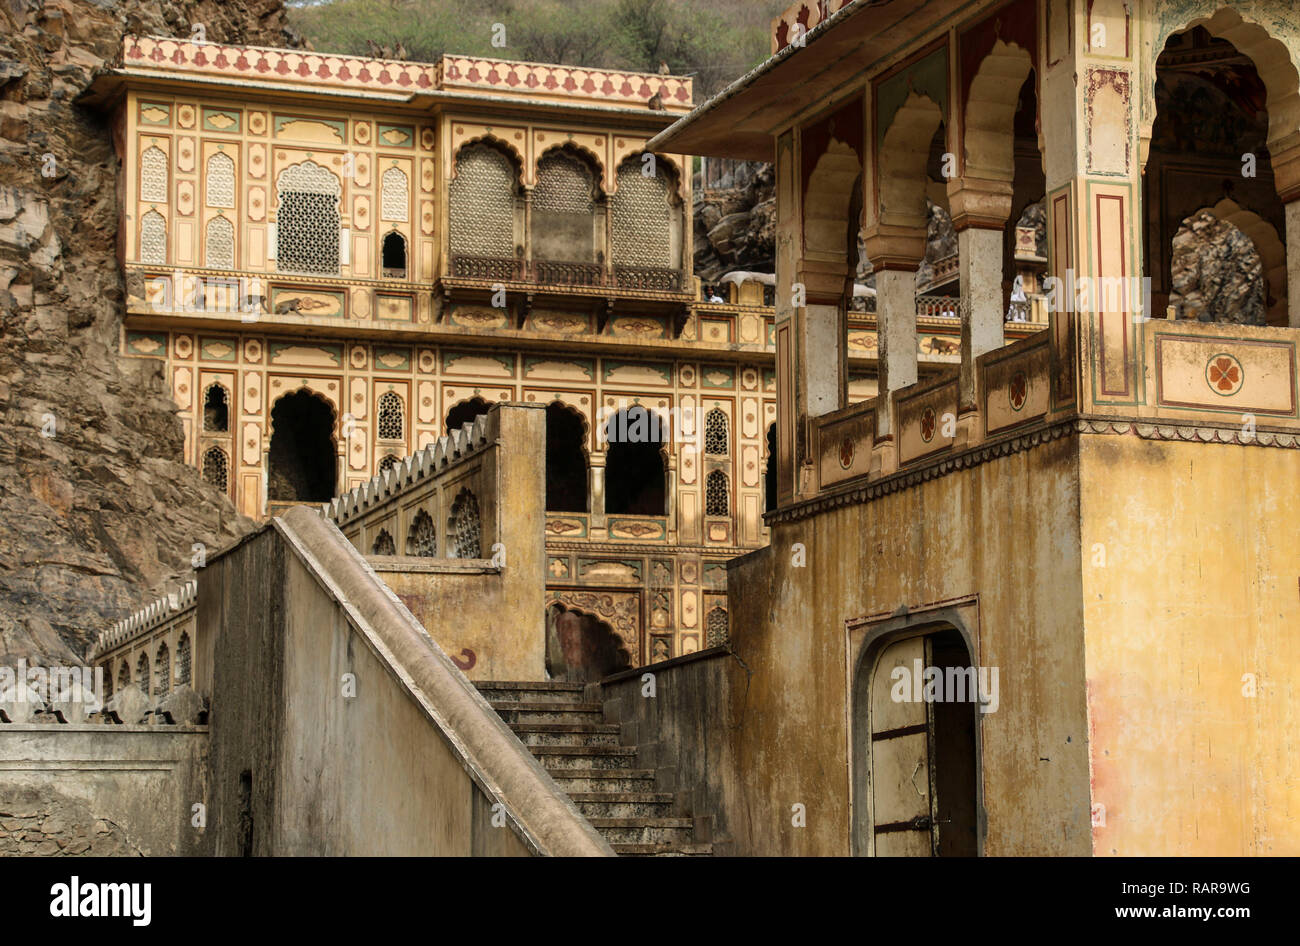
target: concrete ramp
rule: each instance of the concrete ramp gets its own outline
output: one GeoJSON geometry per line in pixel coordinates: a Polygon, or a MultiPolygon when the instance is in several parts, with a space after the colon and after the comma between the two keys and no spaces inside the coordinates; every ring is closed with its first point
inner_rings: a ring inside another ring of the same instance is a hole
{"type": "Polygon", "coordinates": [[[613,856],[612,849],[336,527],[310,508],[295,508],[210,562],[199,574],[199,625],[212,645],[211,782],[206,846],[217,855],[505,855],[613,856]]]}

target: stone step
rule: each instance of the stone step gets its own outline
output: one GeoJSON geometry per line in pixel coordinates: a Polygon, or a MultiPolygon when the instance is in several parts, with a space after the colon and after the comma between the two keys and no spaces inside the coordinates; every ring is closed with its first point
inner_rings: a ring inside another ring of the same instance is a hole
{"type": "Polygon", "coordinates": [[[615,724],[591,723],[514,723],[509,726],[526,746],[615,746],[619,744],[620,727],[615,724]]]}
{"type": "Polygon", "coordinates": [[[581,701],[586,684],[549,681],[530,682],[522,681],[483,681],[476,684],[477,690],[490,702],[556,702],[569,703],[581,701]]]}
{"type": "Polygon", "coordinates": [[[530,746],[530,750],[548,770],[559,770],[583,768],[608,769],[629,769],[636,754],[636,748],[616,746],[530,746]]]}
{"type": "Polygon", "coordinates": [[[518,700],[493,700],[489,705],[508,723],[567,722],[604,722],[602,703],[596,702],[573,702],[518,700]]]}
{"type": "Polygon", "coordinates": [[[569,796],[586,818],[593,819],[648,818],[669,817],[674,799],[672,793],[640,792],[570,792],[569,796]]]}
{"type": "Polygon", "coordinates": [[[655,773],[651,770],[620,769],[571,768],[573,769],[551,769],[549,773],[558,786],[568,794],[590,792],[600,793],[623,792],[648,792],[653,786],[655,773]]]}
{"type": "Polygon", "coordinates": [[[677,817],[588,817],[589,821],[611,845],[618,844],[690,844],[694,842],[693,819],[677,817]]]}
{"type": "Polygon", "coordinates": [[[617,855],[624,856],[709,856],[713,854],[711,843],[611,843],[611,846],[617,855]]]}

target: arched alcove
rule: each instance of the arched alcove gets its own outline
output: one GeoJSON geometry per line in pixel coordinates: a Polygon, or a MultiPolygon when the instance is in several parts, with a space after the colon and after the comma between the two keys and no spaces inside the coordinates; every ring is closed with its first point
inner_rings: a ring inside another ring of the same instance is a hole
{"type": "Polygon", "coordinates": [[[570,682],[593,682],[631,666],[632,659],[624,641],[609,624],[598,617],[554,602],[547,609],[547,636],[545,662],[548,679],[570,682]]]}
{"type": "Polygon", "coordinates": [[[639,405],[611,414],[606,422],[605,435],[608,445],[605,478],[605,513],[610,514],[661,516],[666,515],[666,465],[663,451],[666,440],[664,426],[657,414],[639,405]]]}
{"type": "Polygon", "coordinates": [[[546,510],[556,512],[588,512],[588,475],[586,449],[586,421],[577,411],[558,402],[551,402],[546,410],[546,510]]]}
{"type": "Polygon", "coordinates": [[[271,413],[271,436],[269,449],[268,494],[272,501],[328,502],[335,494],[337,456],[333,434],[333,408],[322,398],[304,388],[276,400],[271,413]]]}
{"type": "Polygon", "coordinates": [[[460,429],[466,423],[472,423],[477,417],[487,414],[492,405],[482,397],[476,396],[464,401],[459,402],[449,410],[445,420],[446,433],[450,434],[454,430],[460,429]]]}

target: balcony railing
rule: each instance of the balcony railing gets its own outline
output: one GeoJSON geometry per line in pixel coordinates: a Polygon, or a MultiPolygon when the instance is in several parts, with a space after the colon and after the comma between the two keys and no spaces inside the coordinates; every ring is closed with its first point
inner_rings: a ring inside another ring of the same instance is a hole
{"type": "Polygon", "coordinates": [[[451,258],[453,276],[464,278],[517,281],[523,279],[524,261],[516,258],[486,257],[480,256],[455,255],[451,258]]]}
{"type": "Polygon", "coordinates": [[[646,291],[677,292],[681,290],[682,276],[679,270],[642,267],[610,267],[600,263],[581,261],[536,260],[528,261],[512,258],[453,255],[451,259],[451,272],[454,277],[503,281],[524,281],[544,285],[569,286],[592,288],[613,288],[646,291]]]}

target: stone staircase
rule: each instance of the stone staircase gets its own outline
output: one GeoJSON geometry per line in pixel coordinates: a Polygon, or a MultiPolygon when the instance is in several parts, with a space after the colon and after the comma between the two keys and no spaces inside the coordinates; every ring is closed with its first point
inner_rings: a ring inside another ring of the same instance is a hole
{"type": "Polygon", "coordinates": [[[584,700],[585,685],[581,683],[485,681],[475,684],[480,692],[619,855],[712,855],[708,821],[682,814],[675,793],[655,791],[656,770],[634,767],[638,748],[621,744],[619,725],[606,723],[601,703],[584,700]]]}

